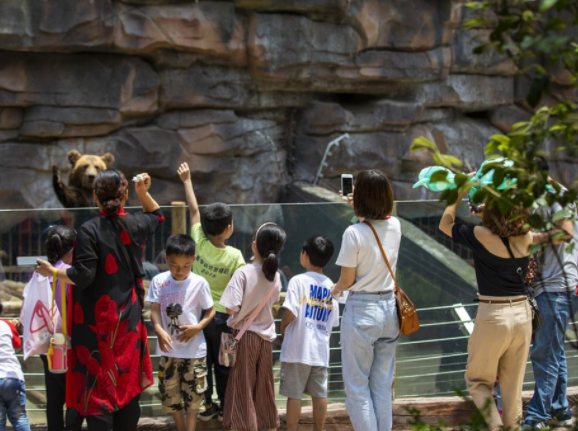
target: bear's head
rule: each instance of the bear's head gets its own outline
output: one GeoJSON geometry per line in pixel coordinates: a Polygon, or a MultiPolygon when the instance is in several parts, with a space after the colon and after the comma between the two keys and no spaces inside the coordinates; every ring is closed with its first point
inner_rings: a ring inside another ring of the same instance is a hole
{"type": "Polygon", "coordinates": [[[94,181],[100,172],[111,167],[115,159],[111,153],[106,153],[102,156],[90,155],[84,155],[74,149],[68,153],[68,158],[72,166],[70,174],[70,182],[74,185],[86,189],[94,189],[94,181]]]}

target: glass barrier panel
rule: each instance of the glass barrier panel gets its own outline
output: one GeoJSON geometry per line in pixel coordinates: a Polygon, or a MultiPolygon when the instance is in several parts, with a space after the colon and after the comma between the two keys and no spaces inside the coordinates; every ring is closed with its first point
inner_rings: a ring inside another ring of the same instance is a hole
{"type": "MultiPolygon", "coordinates": [[[[464,375],[467,358],[467,345],[476,312],[476,284],[471,251],[455,244],[437,229],[443,208],[438,202],[396,202],[396,215],[401,219],[403,235],[397,269],[398,282],[418,308],[422,328],[414,334],[400,337],[397,352],[395,387],[396,397],[428,397],[454,394],[456,389],[466,391],[464,375]]],[[[353,214],[348,205],[335,203],[232,205],[235,231],[228,244],[240,249],[248,262],[251,256],[252,235],[258,226],[265,221],[274,221],[286,230],[288,238],[280,259],[285,291],[287,281],[304,270],[298,262],[303,243],[310,236],[323,235],[331,239],[335,247],[335,256],[324,272],[336,282],[341,269],[334,264],[341,245],[342,234],[352,222],[353,214]]],[[[83,222],[99,215],[95,209],[70,210],[47,209],[22,211],[12,210],[0,211],[0,296],[5,308],[5,318],[16,317],[20,314],[22,291],[32,272],[30,268],[16,266],[16,256],[43,256],[47,229],[52,225],[65,224],[78,229],[83,222]]],[[[164,243],[173,230],[186,224],[186,232],[190,230],[188,215],[182,207],[162,207],[166,220],[146,244],[145,263],[148,278],[167,269],[163,255],[164,243]]],[[[45,422],[44,412],[46,400],[42,362],[37,356],[24,361],[19,354],[27,384],[27,407],[33,423],[45,422]]],[[[331,355],[328,387],[330,402],[343,402],[345,398],[341,364],[340,330],[336,327],[331,337],[331,355]]],[[[578,385],[578,352],[572,323],[566,344],[570,386],[578,385]]],[[[144,393],[141,399],[144,416],[162,415],[158,390],[156,384],[144,393]]],[[[274,343],[273,367],[277,392],[279,383],[281,338],[274,343]]],[[[145,313],[152,353],[156,351],[156,340],[151,329],[148,307],[145,313]]],[[[470,223],[478,223],[479,219],[473,218],[462,204],[459,213],[460,219],[470,223]]],[[[528,363],[524,389],[533,389],[532,363],[528,363]]],[[[282,310],[279,304],[275,310],[278,331],[282,310]]],[[[284,407],[286,399],[277,394],[278,406],[284,407]]],[[[158,367],[159,358],[153,354],[154,370],[158,367]]]]}

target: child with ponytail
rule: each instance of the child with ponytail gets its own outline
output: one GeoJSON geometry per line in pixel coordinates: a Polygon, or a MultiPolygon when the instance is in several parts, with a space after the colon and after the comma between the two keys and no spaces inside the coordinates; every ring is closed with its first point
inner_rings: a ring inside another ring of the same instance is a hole
{"type": "Polygon", "coordinates": [[[274,223],[268,222],[258,228],[252,243],[253,258],[251,264],[236,270],[220,301],[230,316],[228,324],[235,332],[242,328],[247,318],[254,312],[273,289],[272,295],[242,337],[237,347],[237,360],[231,371],[226,395],[223,428],[241,431],[276,430],[279,426],[279,419],[275,399],[272,365],[272,348],[276,335],[274,320],[272,312],[273,304],[278,301],[282,286],[278,272],[279,266],[279,257],[286,239],[286,232],[274,223]]]}
{"type": "MultiPolygon", "coordinates": [[[[59,431],[65,429],[79,429],[78,422],[78,414],[74,411],[67,411],[66,418],[66,427],[63,412],[66,396],[66,374],[55,374],[49,371],[46,353],[40,355],[44,366],[44,372],[47,402],[46,409],[48,431],[59,431]]],[[[60,225],[50,227],[45,244],[46,254],[50,263],[57,269],[67,269],[72,265],[73,247],[78,233],[72,228],[60,225]]],[[[57,317],[62,315],[63,302],[60,285],[63,281],[58,280],[56,285],[55,296],[55,303],[58,310],[57,317]]],[[[56,332],[62,332],[62,319],[57,320],[53,324],[56,332]]],[[[24,303],[23,308],[27,306],[26,302],[27,290],[23,292],[24,303]]],[[[47,286],[52,286],[52,276],[49,276],[47,286]]],[[[69,299],[69,286],[66,286],[66,295],[69,299]]]]}

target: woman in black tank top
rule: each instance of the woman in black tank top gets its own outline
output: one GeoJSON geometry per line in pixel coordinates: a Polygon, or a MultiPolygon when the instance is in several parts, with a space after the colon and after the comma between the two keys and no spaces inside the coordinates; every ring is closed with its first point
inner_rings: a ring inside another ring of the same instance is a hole
{"type": "Polygon", "coordinates": [[[456,210],[461,197],[456,204],[447,207],[440,223],[440,230],[452,238],[454,242],[462,245],[472,250],[478,286],[479,305],[473,332],[468,343],[468,359],[465,376],[470,395],[492,431],[502,428],[518,428],[523,417],[521,393],[532,334],[532,312],[525,293],[525,287],[516,269],[521,268],[525,277],[529,261],[528,247],[532,241],[532,235],[526,225],[527,211],[521,208],[515,208],[503,215],[496,206],[484,208],[482,216],[482,226],[467,225],[456,221],[456,210]],[[498,375],[504,410],[501,418],[493,399],[492,390],[498,375]],[[514,250],[514,260],[510,256],[506,243],[514,250]]]}

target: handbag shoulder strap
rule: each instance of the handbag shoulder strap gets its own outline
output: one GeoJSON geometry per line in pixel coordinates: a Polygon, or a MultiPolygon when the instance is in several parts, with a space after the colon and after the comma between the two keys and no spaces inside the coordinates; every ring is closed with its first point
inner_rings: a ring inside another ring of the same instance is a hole
{"type": "Polygon", "coordinates": [[[511,246],[508,238],[500,237],[501,241],[505,246],[507,250],[514,267],[523,285],[525,290],[528,295],[532,295],[532,289],[526,281],[523,272],[522,268],[516,264],[515,258],[511,248],[511,246]]]}
{"type": "Polygon", "coordinates": [[[364,219],[363,223],[365,223],[371,230],[376,240],[380,250],[383,258],[386,264],[394,282],[396,292],[398,292],[402,289],[400,289],[398,284],[393,270],[390,264],[386,254],[384,250],[378,235],[375,229],[371,223],[364,219]]]}
{"type": "Polygon", "coordinates": [[[262,301],[254,311],[247,319],[237,335],[236,335],[235,339],[238,343],[242,337],[259,314],[271,298],[275,291],[277,290],[276,287],[277,284],[275,280],[267,295],[266,295],[262,301]]]}

